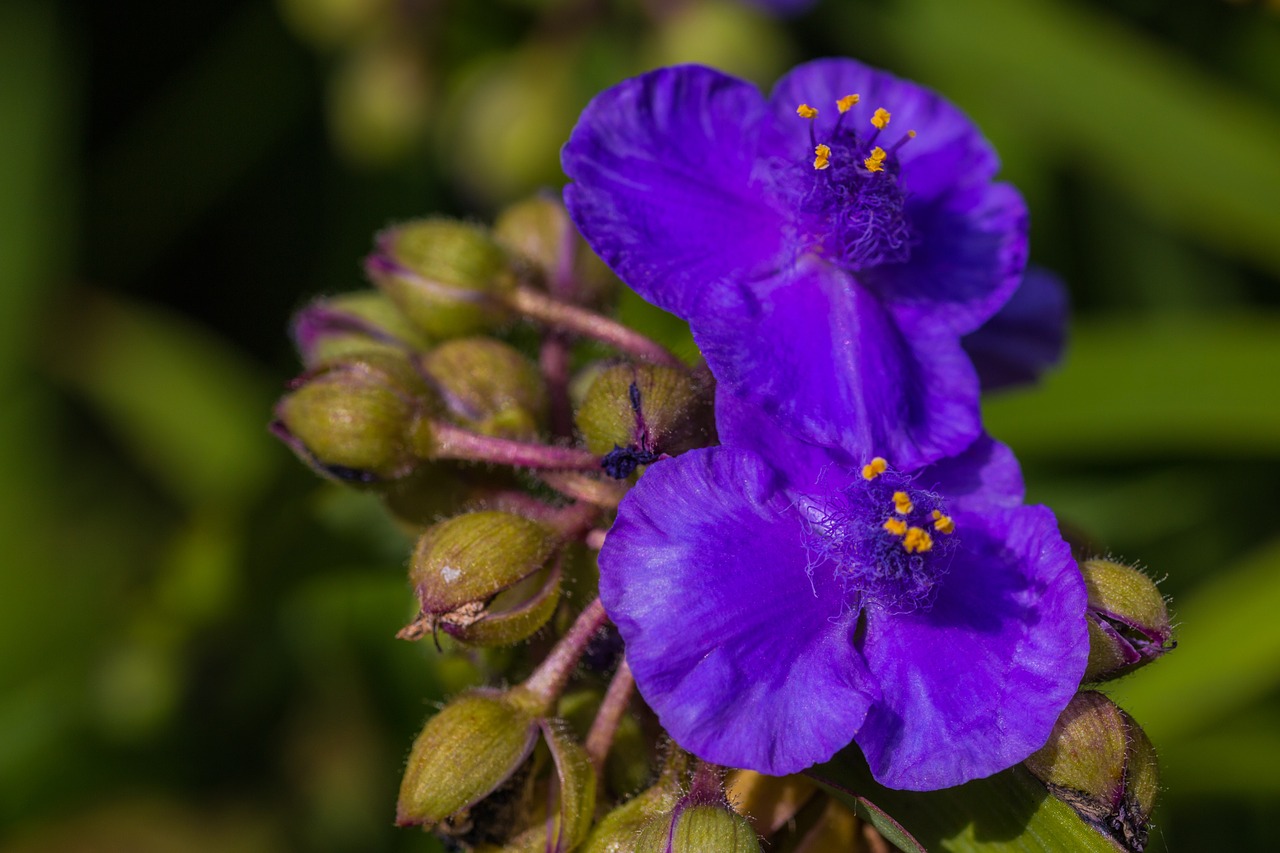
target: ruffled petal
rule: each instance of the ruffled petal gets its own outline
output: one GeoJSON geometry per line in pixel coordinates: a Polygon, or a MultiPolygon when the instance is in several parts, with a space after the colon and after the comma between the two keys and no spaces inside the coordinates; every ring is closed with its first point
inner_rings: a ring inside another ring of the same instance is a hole
{"type": "Polygon", "coordinates": [[[1025,507],[986,515],[956,514],[956,537],[962,537],[936,601],[928,611],[904,615],[869,609],[864,650],[868,663],[882,690],[882,700],[873,706],[856,738],[877,780],[890,787],[917,790],[939,789],[990,775],[1023,760],[1046,741],[1056,719],[1078,687],[1088,655],[1084,582],[1050,511],[1042,507],[1025,507]]]}
{"type": "Polygon", "coordinates": [[[1047,270],[1034,266],[1028,268],[1022,282],[1007,303],[980,328],[963,338],[962,344],[977,369],[982,389],[986,391],[1034,382],[1047,369],[1060,361],[1065,344],[1069,305],[1069,298],[1065,287],[1059,278],[1047,270]]]}
{"type": "Polygon", "coordinates": [[[776,265],[783,232],[780,215],[751,182],[756,126],[766,110],[762,95],[748,83],[702,66],[664,68],[623,82],[598,95],[584,111],[562,152],[562,166],[573,183],[565,187],[565,201],[573,220],[591,246],[627,284],[652,303],[688,319],[703,293],[725,277],[743,278],[776,265]]]}
{"type": "Polygon", "coordinates": [[[900,180],[909,194],[927,202],[958,187],[983,185],[995,175],[1000,164],[992,148],[969,118],[956,107],[927,88],[849,59],[822,59],[800,65],[779,80],[768,101],[773,117],[766,145],[769,152],[780,155],[810,149],[808,123],[797,118],[796,107],[804,102],[820,110],[813,129],[819,141],[829,137],[839,115],[835,101],[849,94],[860,94],[860,101],[844,117],[845,126],[852,126],[862,138],[875,130],[869,121],[877,108],[885,108],[891,115],[890,124],[876,140],[887,149],[911,129],[918,135],[894,154],[901,166],[900,180]]]}
{"type": "Polygon", "coordinates": [[[727,448],[696,450],[651,466],[622,504],[600,555],[602,601],[626,643],[626,655],[641,693],[678,744],[709,761],[782,776],[826,759],[850,742],[874,693],[853,643],[854,615],[845,609],[829,572],[808,574],[801,519],[772,470],[754,454],[727,448]]]}
{"type": "Polygon", "coordinates": [[[961,453],[939,461],[919,471],[915,479],[916,485],[944,496],[951,512],[984,512],[994,509],[1019,507],[1023,502],[1025,490],[1021,469],[1016,457],[1008,447],[984,433],[961,453]]]}
{"type": "Polygon", "coordinates": [[[954,335],[927,330],[909,335],[903,333],[873,295],[851,277],[809,255],[767,285],[757,282],[747,287],[722,287],[709,294],[701,318],[691,324],[695,338],[717,379],[734,394],[759,407],[800,440],[838,448],[854,461],[883,455],[897,470],[910,470],[965,449],[980,433],[977,377],[954,335]]]}
{"type": "Polygon", "coordinates": [[[838,492],[867,460],[854,460],[838,448],[826,447],[803,441],[784,429],[755,402],[750,402],[738,396],[722,383],[716,389],[715,411],[718,437],[722,445],[755,452],[783,477],[789,489],[803,493],[838,492]]]}
{"type": "Polygon", "coordinates": [[[1028,244],[1028,223],[1025,205],[1019,192],[1005,183],[954,192],[932,206],[909,202],[908,215],[919,239],[906,263],[877,267],[862,274],[863,281],[877,292],[904,329],[939,328],[960,336],[973,331],[990,318],[1009,300],[1024,276],[1028,244]]]}

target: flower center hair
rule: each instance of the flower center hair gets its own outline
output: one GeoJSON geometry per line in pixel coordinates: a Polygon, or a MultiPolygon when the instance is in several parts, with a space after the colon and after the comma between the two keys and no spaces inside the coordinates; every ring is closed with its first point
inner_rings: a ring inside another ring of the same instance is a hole
{"type": "Polygon", "coordinates": [[[850,485],[805,506],[809,571],[834,571],[852,607],[870,604],[895,613],[906,613],[930,607],[939,579],[946,574],[955,544],[955,522],[947,513],[944,500],[934,492],[913,487],[911,479],[890,469],[885,459],[877,456],[862,468],[861,476],[850,485]]]}
{"type": "Polygon", "coordinates": [[[872,129],[859,133],[850,114],[861,99],[855,93],[837,100],[838,120],[823,140],[818,138],[813,126],[820,110],[805,104],[798,105],[797,116],[810,122],[810,142],[814,149],[811,169],[806,157],[805,176],[798,187],[786,180],[801,195],[795,200],[804,219],[808,245],[847,270],[857,272],[884,264],[904,262],[909,258],[914,236],[905,215],[906,194],[899,183],[900,163],[895,155],[899,149],[917,134],[910,130],[887,147],[881,147],[881,135],[891,122],[891,113],[878,107],[869,120],[872,129]]]}

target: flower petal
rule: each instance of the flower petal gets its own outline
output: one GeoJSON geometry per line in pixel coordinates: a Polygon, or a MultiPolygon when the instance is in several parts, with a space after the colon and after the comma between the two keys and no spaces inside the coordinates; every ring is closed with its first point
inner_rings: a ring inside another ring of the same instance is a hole
{"type": "Polygon", "coordinates": [[[927,330],[906,336],[874,297],[850,276],[808,255],[767,285],[757,281],[748,287],[722,287],[709,294],[700,317],[691,324],[697,342],[716,377],[729,391],[760,407],[800,440],[839,448],[855,461],[883,455],[898,470],[909,470],[964,449],[979,435],[978,386],[972,366],[953,335],[927,330]]]}
{"type": "Polygon", "coordinates": [[[1067,291],[1060,279],[1048,270],[1034,266],[1028,268],[1020,286],[1001,310],[977,330],[963,337],[962,344],[976,367],[984,391],[1034,382],[1046,369],[1060,361],[1065,343],[1069,304],[1067,291]]]}
{"type": "Polygon", "coordinates": [[[984,512],[992,509],[1019,507],[1026,493],[1020,466],[1013,452],[1006,446],[984,433],[960,454],[943,459],[919,471],[916,475],[916,484],[946,497],[947,503],[953,512],[984,512]]]}
{"type": "Polygon", "coordinates": [[[725,276],[740,278],[776,264],[782,232],[780,214],[768,205],[761,191],[749,183],[754,157],[754,128],[764,114],[764,99],[752,85],[704,66],[682,66],[657,70],[621,83],[600,94],[586,107],[562,153],[562,167],[573,183],[565,188],[565,201],[572,218],[591,246],[629,286],[652,303],[688,319],[703,292],[725,276]]]}
{"type": "Polygon", "coordinates": [[[813,129],[819,141],[827,138],[839,115],[835,102],[846,95],[859,94],[860,100],[844,117],[845,127],[852,126],[861,137],[875,130],[869,121],[878,107],[890,111],[890,124],[876,140],[887,148],[912,129],[918,135],[894,154],[901,166],[900,180],[912,197],[927,201],[961,186],[984,185],[997,173],[999,162],[991,146],[964,112],[927,88],[850,59],[822,59],[800,65],[777,82],[768,102],[774,116],[767,144],[771,152],[781,154],[810,149],[808,123],[796,117],[796,107],[804,102],[820,110],[813,129]]]}
{"type": "Polygon", "coordinates": [[[1020,194],[1008,184],[995,184],[951,193],[941,201],[930,205],[909,202],[908,215],[921,240],[906,263],[877,267],[863,273],[862,280],[879,294],[902,328],[915,330],[930,325],[960,335],[972,332],[991,317],[1009,300],[1024,276],[1028,243],[1027,210],[1020,194]]]}
{"type": "Polygon", "coordinates": [[[802,493],[838,491],[867,460],[854,460],[837,448],[829,448],[803,441],[784,429],[755,402],[750,402],[738,396],[722,383],[717,386],[715,408],[718,439],[722,445],[754,452],[781,474],[789,488],[802,493]]]}
{"type": "Polygon", "coordinates": [[[1088,655],[1084,582],[1051,513],[1044,507],[1025,507],[986,515],[956,514],[956,537],[963,537],[932,609],[905,615],[869,610],[865,646],[868,664],[879,682],[883,699],[873,706],[856,738],[877,780],[890,787],[918,790],[941,789],[995,773],[1026,758],[1045,742],[1056,719],[1078,687],[1088,655]]]}
{"type": "Polygon", "coordinates": [[[700,449],[652,465],[623,502],[600,555],[602,601],[625,641],[627,658],[641,693],[678,744],[706,760],[782,776],[824,760],[849,743],[862,721],[873,691],[852,641],[855,614],[847,611],[830,577],[809,577],[800,518],[772,470],[754,454],[727,448],[700,449]]]}

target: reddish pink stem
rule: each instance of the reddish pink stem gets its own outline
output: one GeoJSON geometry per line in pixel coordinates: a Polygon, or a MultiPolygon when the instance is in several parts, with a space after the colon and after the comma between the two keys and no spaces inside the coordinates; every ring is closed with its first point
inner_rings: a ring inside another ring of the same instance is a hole
{"type": "Polygon", "coordinates": [[[610,683],[608,689],[587,736],[585,744],[585,748],[595,770],[598,780],[602,778],[606,759],[619,724],[629,705],[635,682],[625,658],[621,662],[610,683]]]}
{"type": "Polygon", "coordinates": [[[600,459],[586,450],[524,442],[478,434],[441,421],[430,421],[420,431],[419,454],[428,459],[452,459],[540,469],[598,470],[600,466],[600,459]]]}
{"type": "Polygon", "coordinates": [[[508,304],[518,312],[551,327],[603,342],[621,351],[658,364],[684,368],[684,363],[662,345],[612,319],[578,306],[557,300],[544,293],[521,285],[507,296],[508,304]]]}
{"type": "Polygon", "coordinates": [[[548,709],[562,693],[581,657],[594,636],[607,620],[603,606],[598,598],[591,602],[547,657],[521,686],[541,701],[548,709]]]}

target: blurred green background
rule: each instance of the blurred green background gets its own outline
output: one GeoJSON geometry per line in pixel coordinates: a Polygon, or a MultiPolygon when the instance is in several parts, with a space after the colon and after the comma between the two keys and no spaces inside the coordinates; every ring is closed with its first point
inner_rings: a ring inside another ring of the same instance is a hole
{"type": "Polygon", "coordinates": [[[290,313],[311,296],[360,287],[359,261],[378,227],[429,211],[488,219],[502,204],[559,181],[558,151],[583,103],[602,87],[658,63],[708,61],[767,86],[793,62],[819,55],[852,55],[930,84],[967,109],[990,135],[1033,210],[1033,259],[1066,276],[1077,312],[1067,361],[1039,387],[991,400],[988,424],[1023,457],[1031,492],[1112,555],[1144,563],[1164,584],[1181,626],[1178,652],[1111,689],[1161,750],[1166,786],[1149,850],[1261,849],[1272,845],[1280,787],[1280,63],[1278,4],[1140,0],[828,0],[786,21],[732,0],[292,0],[245,2],[11,0],[0,6],[0,716],[0,845],[16,851],[374,851],[438,849],[428,837],[390,827],[402,759],[431,703],[468,683],[468,664],[392,639],[412,610],[403,576],[404,544],[372,506],[323,485],[266,435],[271,401],[297,369],[284,332],[290,313]]]}

